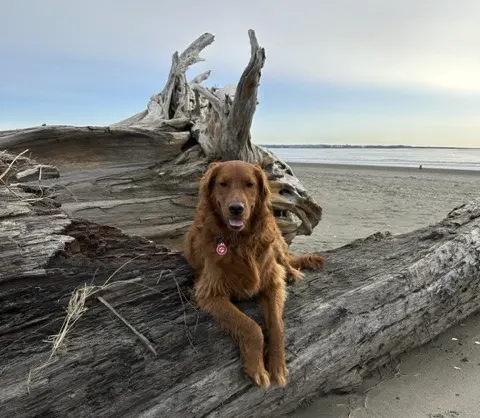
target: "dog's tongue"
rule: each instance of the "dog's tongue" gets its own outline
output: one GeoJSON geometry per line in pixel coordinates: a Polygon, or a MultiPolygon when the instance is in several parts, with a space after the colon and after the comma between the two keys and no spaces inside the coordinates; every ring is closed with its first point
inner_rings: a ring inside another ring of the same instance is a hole
{"type": "Polygon", "coordinates": [[[229,222],[230,225],[234,227],[242,227],[244,224],[243,220],[240,220],[230,219],[229,222]]]}

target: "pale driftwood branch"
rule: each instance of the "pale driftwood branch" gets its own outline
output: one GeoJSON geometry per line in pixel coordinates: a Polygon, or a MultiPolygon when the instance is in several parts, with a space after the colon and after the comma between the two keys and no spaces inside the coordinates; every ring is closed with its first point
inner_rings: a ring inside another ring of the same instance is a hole
{"type": "Polygon", "coordinates": [[[212,44],[215,38],[212,34],[208,33],[204,33],[187,47],[181,55],[180,58],[185,71],[190,66],[198,62],[204,61],[204,59],[199,56],[199,53],[208,46],[212,44]]]}
{"type": "Polygon", "coordinates": [[[212,70],[207,70],[209,71],[204,72],[192,79],[191,83],[195,84],[199,84],[206,80],[210,77],[211,71],[212,70]]]}
{"type": "Polygon", "coordinates": [[[214,41],[213,35],[206,33],[193,42],[183,53],[173,55],[171,68],[165,87],[158,93],[153,95],[145,110],[122,121],[106,127],[43,126],[21,130],[0,132],[0,148],[15,154],[28,148],[37,163],[23,180],[24,188],[41,190],[56,189],[55,196],[69,215],[119,227],[128,233],[143,235],[160,243],[176,246],[193,218],[193,210],[197,201],[198,181],[210,161],[221,159],[241,159],[262,164],[269,176],[274,195],[273,202],[276,218],[289,244],[297,234],[310,234],[321,219],[322,209],[308,193],[287,164],[265,149],[250,142],[250,129],[256,107],[258,86],[266,52],[260,47],[252,29],[249,33],[251,56],[237,87],[209,88],[200,85],[211,72],[201,74],[188,83],[185,73],[188,67],[202,60],[200,52],[214,41]],[[45,180],[55,175],[41,164],[57,167],[63,175],[55,180],[45,180]]]}
{"type": "MultiPolygon", "coordinates": [[[[9,417],[24,418],[35,416],[70,417],[163,417],[250,418],[260,416],[276,417],[292,410],[304,399],[334,390],[348,390],[360,383],[365,375],[401,353],[426,342],[480,308],[480,198],[458,207],[439,223],[402,235],[377,234],[326,253],[327,268],[324,272],[307,273],[304,280],[289,286],[285,314],[286,339],[289,382],[285,389],[273,387],[266,392],[254,386],[243,373],[237,346],[209,315],[195,309],[191,301],[184,302],[192,287],[192,275],[182,256],[139,236],[127,236],[118,229],[68,217],[45,198],[32,200],[25,191],[10,185],[17,195],[0,186],[0,378],[2,414],[9,417]],[[130,331],[111,320],[100,305],[92,304],[64,337],[61,351],[47,364],[52,347],[47,337],[58,333],[72,291],[85,284],[101,286],[114,275],[117,282],[142,278],[142,285],[129,285],[108,295],[151,344],[158,355],[153,358],[144,346],[130,337],[130,331]],[[27,392],[27,380],[31,369],[37,370],[31,377],[27,392]]],[[[238,304],[243,311],[260,321],[258,307],[252,302],[238,304]]]]}
{"type": "Polygon", "coordinates": [[[113,127],[121,127],[128,126],[132,127],[149,128],[161,127],[165,125],[166,121],[176,118],[188,117],[190,108],[189,103],[191,98],[185,74],[189,67],[194,64],[203,61],[199,54],[204,49],[214,42],[214,36],[208,33],[204,33],[187,47],[187,48],[181,55],[177,52],[173,53],[171,67],[167,81],[163,90],[159,93],[152,96],[147,106],[147,110],[139,113],[129,118],[111,125],[113,127]],[[183,94],[177,94],[178,87],[183,94]]]}
{"type": "Polygon", "coordinates": [[[259,46],[254,30],[249,30],[249,34],[251,47],[251,55],[250,60],[242,75],[238,84],[230,113],[228,116],[228,130],[222,142],[223,154],[228,159],[234,159],[236,158],[252,162],[257,162],[251,149],[250,134],[250,130],[257,103],[257,94],[261,73],[265,60],[265,50],[259,46]]]}
{"type": "Polygon", "coordinates": [[[204,98],[208,100],[216,112],[220,115],[224,113],[224,110],[222,101],[211,92],[211,91],[204,87],[194,82],[192,82],[191,87],[194,92],[197,92],[203,96],[204,98]]]}

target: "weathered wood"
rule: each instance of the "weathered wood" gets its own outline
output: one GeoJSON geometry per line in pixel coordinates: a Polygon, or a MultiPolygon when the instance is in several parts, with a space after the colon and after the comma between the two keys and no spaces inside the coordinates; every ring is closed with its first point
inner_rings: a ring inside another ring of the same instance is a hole
{"type": "Polygon", "coordinates": [[[24,130],[6,131],[0,132],[0,147],[6,150],[15,151],[22,151],[28,148],[36,159],[42,162],[54,162],[61,171],[120,165],[128,165],[142,163],[162,163],[171,160],[181,153],[181,148],[189,138],[189,132],[173,132],[165,131],[160,128],[153,129],[137,128],[92,127],[52,126],[43,126],[24,130]]]}
{"type": "Polygon", "coordinates": [[[209,70],[188,82],[186,72],[190,66],[202,60],[200,52],[214,41],[214,36],[205,32],[181,54],[173,54],[171,69],[165,86],[161,92],[152,96],[145,110],[131,117],[107,127],[42,126],[27,129],[0,132],[0,148],[15,153],[29,149],[32,155],[39,163],[56,165],[62,174],[58,180],[40,183],[57,189],[57,200],[61,201],[69,215],[119,227],[127,233],[139,234],[164,244],[174,245],[193,219],[193,209],[196,205],[198,180],[210,161],[220,159],[239,159],[262,164],[269,175],[273,192],[273,203],[276,217],[287,241],[291,242],[297,235],[310,234],[321,219],[322,209],[308,193],[287,164],[265,149],[251,142],[250,129],[257,104],[257,92],[262,69],[265,61],[265,51],[258,43],[254,31],[249,30],[251,57],[237,85],[220,89],[204,87],[200,84],[209,77],[209,70]]]}
{"type": "MultiPolygon", "coordinates": [[[[333,390],[346,390],[358,384],[365,375],[392,357],[429,340],[480,308],[480,198],[456,208],[440,223],[401,235],[377,234],[326,253],[327,269],[323,272],[307,273],[305,280],[290,286],[285,313],[287,356],[289,383],[285,389],[274,387],[265,392],[255,387],[242,372],[237,347],[209,316],[196,310],[190,302],[191,273],[182,256],[142,237],[125,235],[118,229],[82,220],[72,220],[47,198],[39,198],[14,185],[0,188],[0,409],[6,417],[169,417],[274,417],[292,410],[303,399],[333,390]],[[70,331],[52,362],[39,369],[49,358],[51,347],[47,337],[59,333],[70,295],[78,287],[131,280],[136,282],[105,289],[100,295],[150,342],[158,356],[153,355],[124,324],[94,297],[86,301],[87,310],[70,331]]],[[[240,308],[260,321],[257,307],[251,303],[242,303],[240,308]]]]}

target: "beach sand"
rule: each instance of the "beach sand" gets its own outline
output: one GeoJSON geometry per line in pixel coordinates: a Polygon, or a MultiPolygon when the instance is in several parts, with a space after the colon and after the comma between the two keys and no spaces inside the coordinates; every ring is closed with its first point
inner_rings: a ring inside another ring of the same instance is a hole
{"type": "MultiPolygon", "coordinates": [[[[310,237],[297,237],[292,246],[293,251],[316,250],[320,251],[341,246],[357,238],[362,238],[378,231],[389,231],[394,234],[406,232],[441,220],[456,206],[480,195],[480,172],[463,172],[447,170],[439,170],[303,164],[292,164],[293,170],[316,200],[325,209],[323,219],[310,237]]],[[[403,355],[365,380],[364,384],[354,393],[346,395],[330,395],[313,400],[287,416],[294,418],[480,418],[480,313],[455,326],[428,344],[403,355]]]]}

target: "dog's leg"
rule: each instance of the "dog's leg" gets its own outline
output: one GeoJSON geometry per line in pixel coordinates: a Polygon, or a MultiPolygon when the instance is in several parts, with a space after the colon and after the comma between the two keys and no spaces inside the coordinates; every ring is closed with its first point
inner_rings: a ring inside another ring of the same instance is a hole
{"type": "Polygon", "coordinates": [[[297,281],[302,280],[304,276],[302,272],[296,268],[294,268],[289,264],[285,265],[287,273],[287,278],[289,277],[292,279],[290,280],[297,281]]]}
{"type": "Polygon", "coordinates": [[[248,376],[259,386],[264,388],[268,388],[270,384],[269,375],[265,368],[263,356],[264,343],[264,339],[262,331],[259,325],[253,320],[243,313],[226,297],[210,297],[202,299],[196,301],[201,309],[210,313],[233,338],[238,342],[245,370],[248,376]]]}
{"type": "Polygon", "coordinates": [[[284,272],[272,280],[270,285],[260,293],[259,298],[260,306],[264,317],[268,335],[267,358],[267,368],[270,374],[271,381],[275,382],[281,386],[286,386],[287,371],[285,359],[284,340],[284,326],[283,317],[284,305],[286,297],[285,286],[285,273],[283,269],[278,269],[284,272]]]}
{"type": "Polygon", "coordinates": [[[286,278],[294,281],[298,281],[303,279],[303,274],[300,270],[296,268],[291,265],[291,257],[288,251],[288,246],[284,245],[276,249],[277,255],[277,260],[279,264],[283,266],[286,270],[287,276],[286,278]]]}

